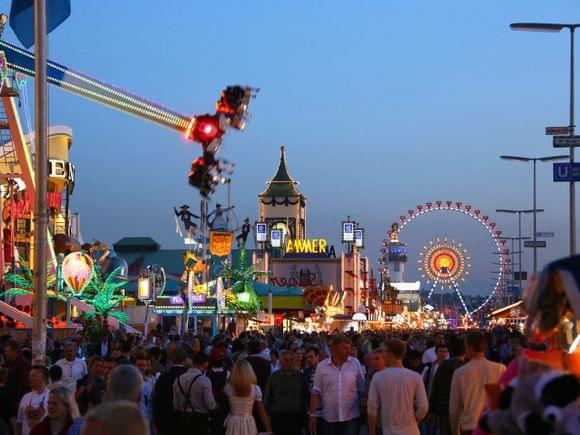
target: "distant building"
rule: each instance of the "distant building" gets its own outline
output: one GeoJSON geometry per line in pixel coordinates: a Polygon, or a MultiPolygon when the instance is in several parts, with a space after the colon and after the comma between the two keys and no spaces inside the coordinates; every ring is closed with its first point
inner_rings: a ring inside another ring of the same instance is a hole
{"type": "Polygon", "coordinates": [[[282,230],[285,239],[304,239],[306,234],[306,197],[300,193],[296,187],[299,183],[292,178],[289,174],[286,166],[285,153],[285,148],[281,146],[280,153],[280,161],[276,172],[272,179],[267,182],[268,186],[265,191],[259,194],[259,220],[267,224],[268,232],[273,229],[278,229],[282,230]]]}

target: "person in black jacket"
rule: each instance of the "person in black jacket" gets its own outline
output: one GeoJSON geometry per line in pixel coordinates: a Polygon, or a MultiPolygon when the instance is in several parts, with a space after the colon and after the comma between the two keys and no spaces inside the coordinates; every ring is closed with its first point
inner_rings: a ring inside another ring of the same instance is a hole
{"type": "Polygon", "coordinates": [[[248,343],[248,348],[250,356],[246,359],[253,369],[257,379],[257,384],[260,388],[263,394],[269,377],[271,373],[271,366],[269,361],[265,359],[261,356],[261,347],[260,342],[256,340],[253,340],[248,343]]]}
{"type": "Polygon", "coordinates": [[[431,427],[439,426],[439,432],[443,435],[452,435],[449,418],[449,404],[452,378],[455,370],[465,364],[465,344],[462,340],[456,339],[450,342],[450,349],[452,357],[441,364],[437,370],[433,382],[431,393],[429,397],[429,414],[427,420],[428,425],[431,427]]]}
{"type": "Polygon", "coordinates": [[[224,422],[228,414],[228,399],[224,391],[229,376],[229,372],[226,367],[225,360],[225,350],[222,346],[217,346],[212,349],[210,356],[209,366],[206,371],[206,375],[210,380],[212,384],[212,390],[215,400],[218,405],[217,409],[212,412],[211,423],[210,427],[212,435],[222,435],[225,433],[224,422]]]}
{"type": "Polygon", "coordinates": [[[6,395],[8,402],[6,408],[7,417],[11,419],[16,417],[19,403],[23,395],[30,390],[28,379],[31,364],[27,359],[23,357],[19,343],[11,339],[4,347],[4,353],[6,364],[8,371],[5,387],[6,395]]]}
{"type": "Polygon", "coordinates": [[[178,433],[178,420],[177,415],[173,407],[173,384],[176,379],[188,370],[185,366],[186,360],[186,353],[184,349],[180,347],[176,347],[171,354],[173,364],[169,370],[160,375],[155,384],[152,400],[153,404],[153,420],[159,435],[178,433]]]}
{"type": "MultiPolygon", "coordinates": [[[[264,394],[269,377],[271,373],[271,365],[269,360],[264,359],[261,355],[261,343],[257,340],[253,340],[248,343],[248,350],[250,355],[246,360],[251,366],[256,376],[258,386],[263,394],[264,394]]],[[[262,432],[265,428],[257,411],[254,406],[254,419],[256,420],[258,431],[262,432]]]]}

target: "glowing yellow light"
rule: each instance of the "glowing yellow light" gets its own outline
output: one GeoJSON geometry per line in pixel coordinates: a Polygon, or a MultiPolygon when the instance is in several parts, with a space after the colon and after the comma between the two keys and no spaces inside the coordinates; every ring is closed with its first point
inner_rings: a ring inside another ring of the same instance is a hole
{"type": "Polygon", "coordinates": [[[448,254],[443,253],[437,256],[434,263],[437,270],[440,271],[443,269],[451,270],[454,268],[455,262],[453,258],[453,257],[448,254]]]}

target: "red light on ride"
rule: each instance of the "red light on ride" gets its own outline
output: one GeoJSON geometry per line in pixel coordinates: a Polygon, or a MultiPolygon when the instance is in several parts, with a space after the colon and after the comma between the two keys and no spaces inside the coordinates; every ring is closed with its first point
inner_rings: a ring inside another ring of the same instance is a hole
{"type": "Polygon", "coordinates": [[[217,115],[211,115],[208,114],[204,115],[200,115],[192,119],[192,121],[186,132],[186,137],[189,139],[206,145],[222,136],[224,132],[219,125],[219,119],[217,115]]]}
{"type": "Polygon", "coordinates": [[[212,121],[206,120],[202,120],[199,124],[197,131],[201,137],[206,138],[212,140],[218,135],[219,129],[217,125],[212,121]]]}

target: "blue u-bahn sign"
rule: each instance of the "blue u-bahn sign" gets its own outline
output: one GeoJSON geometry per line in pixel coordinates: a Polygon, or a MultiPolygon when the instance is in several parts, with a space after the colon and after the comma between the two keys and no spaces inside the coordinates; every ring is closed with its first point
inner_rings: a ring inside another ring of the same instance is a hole
{"type": "Polygon", "coordinates": [[[580,163],[553,163],[553,182],[569,182],[571,181],[580,182],[580,163]]]}

